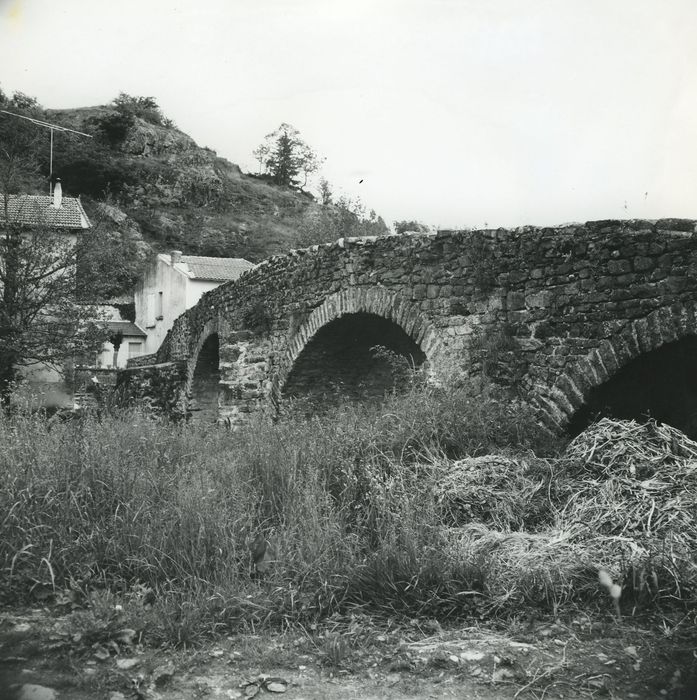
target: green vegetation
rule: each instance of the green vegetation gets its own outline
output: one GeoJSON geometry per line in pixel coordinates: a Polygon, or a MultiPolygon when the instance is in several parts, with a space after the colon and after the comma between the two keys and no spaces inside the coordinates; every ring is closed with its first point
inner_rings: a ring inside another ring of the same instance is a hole
{"type": "Polygon", "coordinates": [[[263,417],[235,434],[212,426],[169,424],[132,411],[64,423],[17,415],[0,421],[2,485],[0,489],[0,586],[4,604],[54,596],[58,603],[99,610],[99,600],[124,606],[118,624],[133,628],[151,642],[186,644],[223,632],[313,623],[331,614],[357,608],[406,616],[437,616],[439,620],[513,618],[533,612],[561,615],[583,608],[609,617],[615,608],[597,579],[600,568],[622,585],[621,614],[694,605],[697,580],[692,562],[697,526],[686,515],[697,499],[695,469],[684,467],[695,446],[678,433],[639,433],[625,453],[591,435],[558,457],[560,448],[521,406],[489,391],[474,398],[466,387],[446,391],[415,386],[406,396],[392,396],[382,406],[342,407],[307,420],[289,415],[272,424],[263,417]],[[645,444],[652,444],[653,471],[634,475],[617,465],[630,464],[645,444]],[[672,458],[659,462],[655,456],[672,451],[672,458]]]}
{"type": "Polygon", "coordinates": [[[318,244],[332,242],[341,238],[367,236],[380,236],[388,234],[389,230],[384,221],[374,210],[367,212],[361,202],[344,197],[340,197],[334,202],[308,213],[303,227],[298,233],[295,240],[295,245],[300,248],[318,244]]]}
{"type": "Polygon", "coordinates": [[[428,233],[429,227],[423,223],[413,220],[401,220],[393,222],[396,233],[401,234],[407,232],[428,233]]]}
{"type": "Polygon", "coordinates": [[[164,125],[173,126],[173,122],[165,117],[162,113],[154,97],[132,96],[122,92],[113,101],[113,105],[120,116],[124,117],[139,118],[147,122],[157,125],[164,125]]]}
{"type": "MultiPolygon", "coordinates": [[[[199,147],[164,115],[154,98],[120,94],[110,105],[64,110],[46,110],[31,97],[16,92],[10,99],[0,92],[0,105],[11,111],[50,121],[92,135],[91,139],[63,132],[54,134],[54,175],[61,178],[65,195],[81,196],[90,219],[99,219],[104,201],[118,214],[101,221],[100,246],[105,240],[112,251],[125,241],[126,250],[114,279],[93,275],[94,287],[92,299],[129,292],[139,276],[148,250],[180,249],[187,254],[246,258],[254,262],[289,250],[350,236],[385,235],[389,230],[375,212],[367,213],[361,203],[344,197],[334,198],[329,183],[320,184],[320,202],[303,190],[310,176],[320,167],[321,159],[292,126],[283,124],[255,151],[264,174],[243,174],[236,165],[216,155],[212,149],[199,147]]],[[[46,192],[49,160],[46,140],[36,127],[26,124],[33,134],[23,154],[34,166],[18,185],[18,191],[29,193],[46,192]]],[[[22,120],[0,114],[0,147],[5,137],[23,126],[22,120]]]]}
{"type": "MultiPolygon", "coordinates": [[[[10,214],[11,198],[34,173],[34,165],[26,153],[36,141],[36,131],[27,121],[9,127],[6,123],[0,124],[0,275],[0,408],[7,409],[21,369],[41,364],[58,369],[78,355],[93,352],[102,345],[105,337],[99,323],[97,310],[76,302],[75,295],[81,293],[82,280],[76,275],[77,249],[62,232],[53,228],[45,219],[30,227],[17,223],[10,214]]],[[[97,250],[93,249],[95,261],[100,257],[97,250]]]]}

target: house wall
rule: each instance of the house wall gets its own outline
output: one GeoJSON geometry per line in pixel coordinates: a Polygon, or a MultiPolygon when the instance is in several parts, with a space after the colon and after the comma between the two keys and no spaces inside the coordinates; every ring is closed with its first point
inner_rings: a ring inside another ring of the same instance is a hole
{"type": "Polygon", "coordinates": [[[114,365],[114,345],[110,342],[105,342],[103,347],[96,357],[96,367],[101,368],[110,368],[115,366],[118,368],[125,368],[130,358],[145,354],[145,347],[146,339],[140,336],[124,336],[120,346],[117,358],[116,365],[114,365]],[[130,344],[138,344],[137,354],[131,354],[131,349],[130,344]]]}
{"type": "Polygon", "coordinates": [[[190,279],[188,281],[186,296],[186,309],[190,308],[199,302],[203,294],[214,289],[219,286],[222,282],[204,280],[190,279]]]}
{"type": "Polygon", "coordinates": [[[136,287],[134,296],[136,319],[136,324],[147,333],[143,354],[148,354],[156,351],[173,325],[175,319],[187,309],[187,288],[188,278],[158,256],[148,267],[142,279],[136,287]],[[159,297],[162,293],[162,314],[159,318],[159,297]]]}

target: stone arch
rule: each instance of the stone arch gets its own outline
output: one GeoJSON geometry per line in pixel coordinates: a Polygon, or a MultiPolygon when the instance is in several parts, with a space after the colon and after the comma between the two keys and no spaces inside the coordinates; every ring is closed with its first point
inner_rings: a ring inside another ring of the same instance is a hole
{"type": "Polygon", "coordinates": [[[211,422],[217,421],[219,384],[220,380],[220,339],[217,319],[213,319],[205,324],[196,342],[192,353],[187,363],[187,374],[186,393],[188,404],[187,408],[195,419],[211,422]]]}
{"type": "Polygon", "coordinates": [[[597,346],[559,375],[552,386],[538,387],[533,402],[540,410],[546,423],[558,429],[565,429],[576,412],[585,405],[591,391],[607,382],[629,363],[643,355],[659,349],[663,346],[697,334],[697,306],[694,302],[656,309],[643,318],[632,320],[619,332],[601,340],[597,346]]]}
{"type": "Polygon", "coordinates": [[[434,360],[441,350],[441,340],[434,324],[423,315],[418,307],[410,301],[382,287],[372,287],[365,289],[352,288],[339,291],[327,297],[322,304],[315,308],[298,328],[289,342],[285,355],[281,360],[272,383],[272,397],[275,402],[279,400],[283,388],[298,358],[319,331],[334,321],[353,314],[370,314],[393,323],[403,331],[423,353],[430,368],[435,364],[434,360]]]}

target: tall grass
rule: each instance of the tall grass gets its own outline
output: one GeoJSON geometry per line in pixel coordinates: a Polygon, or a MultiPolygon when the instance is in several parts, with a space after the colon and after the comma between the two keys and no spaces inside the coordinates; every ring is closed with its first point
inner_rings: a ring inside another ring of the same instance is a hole
{"type": "Polygon", "coordinates": [[[530,450],[551,452],[549,437],[522,408],[489,394],[475,400],[465,388],[449,392],[419,388],[373,407],[347,405],[311,419],[288,416],[275,423],[260,415],[245,429],[233,433],[214,426],[169,423],[134,411],[64,423],[22,416],[0,418],[0,595],[7,604],[70,591],[69,601],[90,601],[95,611],[99,600],[120,600],[133,628],[147,625],[151,637],[181,644],[213,631],[310,621],[352,605],[369,605],[389,612],[446,616],[512,612],[521,604],[553,607],[576,598],[575,580],[592,570],[594,560],[552,532],[563,506],[548,462],[530,457],[530,450]],[[529,458],[510,458],[442,498],[442,486],[457,470],[451,460],[513,450],[524,451],[529,458]],[[261,579],[254,574],[248,546],[258,537],[267,540],[275,562],[261,579]],[[468,516],[480,524],[456,522],[462,504],[478,504],[468,516]],[[565,568],[558,560],[560,554],[574,566],[565,568]],[[516,534],[515,547],[502,546],[516,534]],[[533,564],[530,552],[542,551],[533,564]]]}

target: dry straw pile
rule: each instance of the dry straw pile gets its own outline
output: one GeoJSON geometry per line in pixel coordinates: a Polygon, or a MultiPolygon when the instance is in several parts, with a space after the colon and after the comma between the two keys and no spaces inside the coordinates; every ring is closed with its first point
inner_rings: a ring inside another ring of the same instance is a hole
{"type": "Polygon", "coordinates": [[[449,556],[479,563],[484,591],[494,609],[510,609],[511,605],[544,603],[555,608],[571,600],[601,600],[598,572],[604,570],[622,585],[622,605],[626,608],[645,603],[694,601],[697,590],[697,444],[670,426],[603,419],[578,436],[557,460],[486,457],[457,461],[435,491],[446,526],[449,556]]]}
{"type": "Polygon", "coordinates": [[[607,569],[624,581],[624,586],[638,596],[684,600],[693,597],[697,591],[697,444],[675,428],[652,421],[642,424],[605,418],[577,437],[568,447],[565,453],[567,474],[572,478],[573,489],[559,518],[562,524],[577,524],[585,541],[599,552],[607,569]]]}

